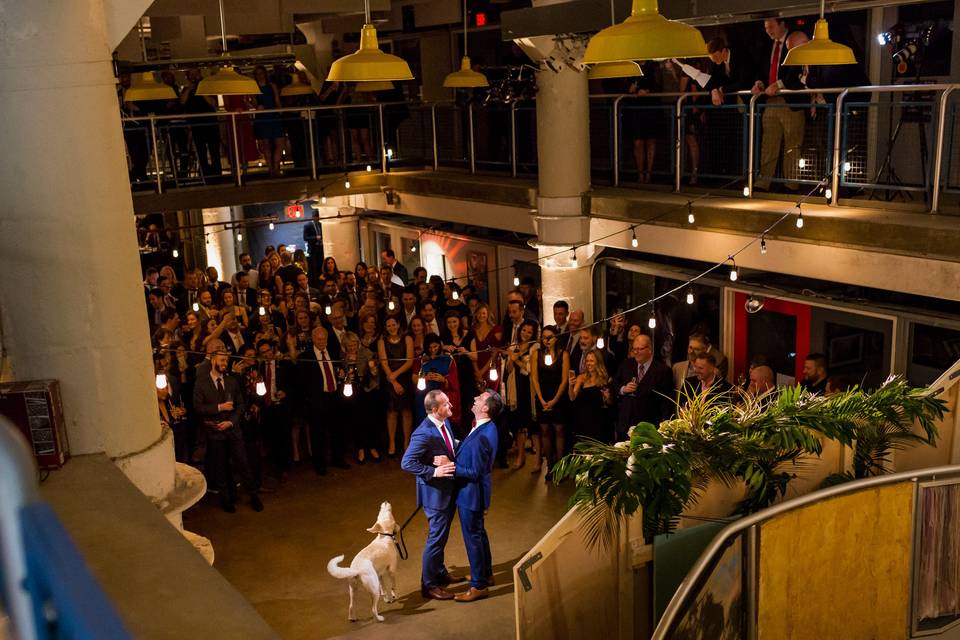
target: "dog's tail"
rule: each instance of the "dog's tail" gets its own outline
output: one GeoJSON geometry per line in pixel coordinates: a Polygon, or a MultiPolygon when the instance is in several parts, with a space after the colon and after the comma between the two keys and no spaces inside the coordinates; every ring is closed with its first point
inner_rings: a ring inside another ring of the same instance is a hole
{"type": "Polygon", "coordinates": [[[330,560],[327,566],[328,573],[335,578],[340,579],[345,579],[359,577],[364,583],[369,582],[375,590],[380,582],[376,571],[372,563],[367,559],[360,560],[358,568],[346,568],[338,566],[344,558],[343,554],[330,560]]]}

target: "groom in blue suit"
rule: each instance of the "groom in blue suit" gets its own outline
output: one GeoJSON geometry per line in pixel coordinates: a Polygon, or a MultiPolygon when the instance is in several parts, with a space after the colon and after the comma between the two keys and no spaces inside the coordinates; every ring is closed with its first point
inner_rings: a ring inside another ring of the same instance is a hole
{"type": "Polygon", "coordinates": [[[456,501],[465,545],[471,568],[470,586],[467,592],[454,596],[457,602],[470,602],[488,597],[489,593],[488,586],[493,583],[492,560],[489,541],[484,525],[484,514],[489,509],[492,489],[491,474],[496,457],[498,445],[497,427],[493,421],[502,412],[503,402],[497,392],[485,391],[477,397],[472,408],[476,423],[457,449],[455,472],[457,496],[456,501]]]}
{"type": "Polygon", "coordinates": [[[452,414],[449,398],[441,390],[433,390],[427,393],[424,403],[428,415],[413,433],[401,462],[402,469],[416,476],[417,497],[418,505],[422,506],[428,521],[428,535],[422,558],[421,593],[426,598],[441,600],[451,600],[455,595],[445,587],[456,580],[447,573],[444,563],[444,550],[456,506],[454,477],[456,469],[456,445],[448,419],[452,414]]]}

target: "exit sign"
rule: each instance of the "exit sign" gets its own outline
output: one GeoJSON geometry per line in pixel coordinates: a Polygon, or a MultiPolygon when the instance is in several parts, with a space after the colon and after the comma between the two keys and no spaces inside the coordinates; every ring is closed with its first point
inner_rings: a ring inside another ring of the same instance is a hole
{"type": "Polygon", "coordinates": [[[287,219],[302,219],[304,212],[303,205],[297,204],[292,205],[285,206],[285,214],[287,219]]]}
{"type": "Polygon", "coordinates": [[[475,27],[481,27],[486,26],[487,22],[487,13],[479,11],[474,14],[475,22],[475,27]]]}

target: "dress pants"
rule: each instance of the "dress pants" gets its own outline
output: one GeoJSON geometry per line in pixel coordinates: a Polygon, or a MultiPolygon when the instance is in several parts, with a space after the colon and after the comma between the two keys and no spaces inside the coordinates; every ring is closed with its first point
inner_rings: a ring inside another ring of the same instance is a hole
{"type": "Polygon", "coordinates": [[[781,96],[768,99],[762,115],[762,133],[760,170],[754,188],[769,189],[770,178],[774,178],[782,144],[783,150],[783,177],[788,180],[796,180],[799,174],[798,162],[805,129],[805,115],[804,110],[793,111],[781,96]]]}
{"type": "Polygon", "coordinates": [[[262,431],[268,452],[268,457],[275,473],[279,475],[289,470],[292,463],[292,416],[289,402],[285,401],[276,401],[263,409],[262,431]]]}
{"type": "Polygon", "coordinates": [[[328,460],[333,463],[343,463],[344,447],[344,426],[340,417],[338,393],[332,393],[320,393],[308,410],[308,417],[311,437],[313,465],[317,472],[326,472],[328,460]]]}
{"type": "Polygon", "coordinates": [[[486,588],[492,575],[492,559],[489,542],[484,525],[484,512],[459,508],[459,517],[465,545],[471,569],[471,575],[470,586],[479,589],[486,588]]]}
{"type": "Polygon", "coordinates": [[[235,493],[235,487],[232,477],[235,472],[239,477],[242,487],[251,494],[256,493],[257,489],[248,464],[244,441],[239,428],[233,427],[222,431],[207,427],[207,460],[212,468],[208,472],[208,478],[212,479],[215,488],[220,492],[221,500],[227,500],[232,501],[235,493]]]}
{"type": "Polygon", "coordinates": [[[435,509],[426,507],[422,508],[428,520],[428,533],[422,559],[421,589],[426,590],[430,588],[443,585],[446,570],[444,562],[444,550],[449,534],[456,505],[453,499],[446,509],[435,509]]]}

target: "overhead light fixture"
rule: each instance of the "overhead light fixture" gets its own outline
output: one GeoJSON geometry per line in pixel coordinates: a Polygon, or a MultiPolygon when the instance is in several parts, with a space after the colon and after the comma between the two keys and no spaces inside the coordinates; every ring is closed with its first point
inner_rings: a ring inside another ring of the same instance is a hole
{"type": "MultiPolygon", "coordinates": [[[[132,102],[154,100],[170,100],[178,98],[172,87],[157,81],[151,70],[146,72],[131,74],[131,86],[123,92],[123,100],[132,102]]],[[[137,24],[143,62],[147,62],[146,48],[142,16],[137,24]]]]}
{"type": "Polygon", "coordinates": [[[463,18],[463,24],[464,54],[461,60],[461,69],[451,73],[446,76],[443,83],[444,88],[480,88],[489,86],[488,80],[484,74],[474,71],[468,53],[468,22],[467,1],[463,0],[462,10],[463,18]]]}
{"type": "MultiPolygon", "coordinates": [[[[238,73],[232,65],[225,64],[218,72],[201,80],[197,87],[196,95],[202,96],[219,95],[257,95],[261,93],[260,87],[255,80],[238,73]]],[[[225,33],[225,24],[223,0],[219,0],[221,34],[223,55],[227,57],[227,41],[225,33]]]]}
{"type": "Polygon", "coordinates": [[[631,14],[624,22],[601,30],[590,39],[583,60],[585,64],[648,60],[660,60],[676,58],[704,57],[708,55],[703,37],[697,29],[683,23],[665,19],[659,13],[657,0],[633,0],[631,14]]]}
{"type": "Polygon", "coordinates": [[[838,65],[857,64],[856,59],[851,48],[831,41],[829,37],[828,21],[824,18],[825,0],[820,1],[820,17],[815,25],[813,37],[810,41],[796,47],[789,49],[782,65],[786,66],[817,65],[838,65]]]}
{"type": "Polygon", "coordinates": [[[376,29],[371,21],[369,0],[364,0],[365,22],[361,30],[359,50],[333,61],[326,81],[335,82],[360,82],[406,80],[413,80],[413,75],[407,62],[400,57],[385,53],[379,49],[376,29]]]}
{"type": "Polygon", "coordinates": [[[295,72],[292,77],[292,82],[281,89],[280,95],[284,97],[291,96],[310,95],[315,93],[311,84],[302,82],[298,72],[295,72]]]}
{"type": "Polygon", "coordinates": [[[609,79],[613,78],[634,77],[641,77],[643,74],[640,66],[637,62],[629,61],[622,61],[618,62],[612,62],[595,64],[590,67],[588,73],[588,80],[609,79]]]}
{"type": "Polygon", "coordinates": [[[147,72],[131,74],[131,86],[123,92],[123,100],[133,102],[155,100],[172,100],[178,98],[173,88],[156,80],[153,72],[147,72]]]}

